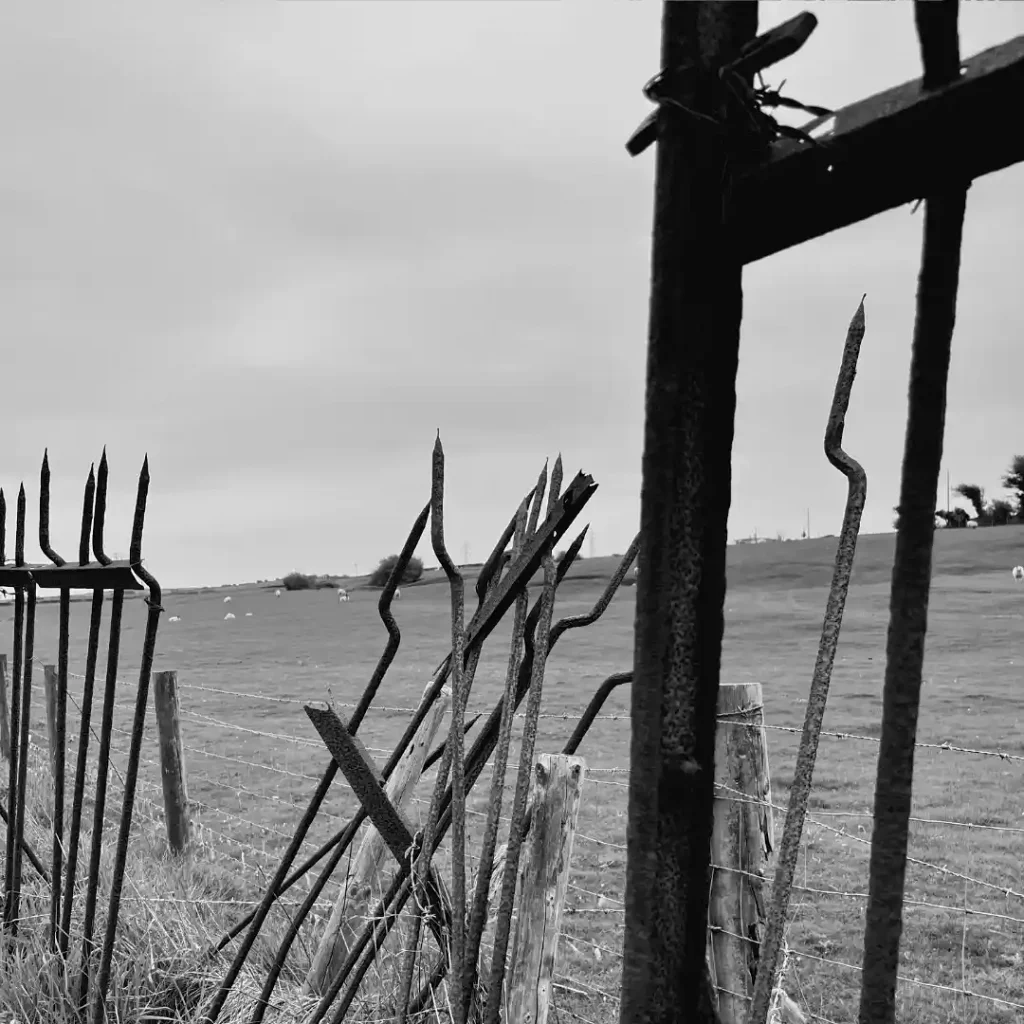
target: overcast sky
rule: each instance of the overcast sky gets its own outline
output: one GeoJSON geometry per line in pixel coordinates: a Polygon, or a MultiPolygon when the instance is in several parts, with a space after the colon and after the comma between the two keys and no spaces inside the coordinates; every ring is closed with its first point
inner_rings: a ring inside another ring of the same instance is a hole
{"type": "MultiPolygon", "coordinates": [[[[452,553],[480,561],[547,456],[563,452],[567,479],[581,467],[601,484],[587,511],[596,555],[624,550],[638,527],[654,150],[631,160],[622,145],[649,108],[640,87],[658,68],[660,5],[652,2],[436,3],[93,2],[5,3],[0,11],[0,116],[5,134],[0,173],[0,268],[7,428],[0,473],[11,510],[19,479],[28,486],[33,561],[40,457],[49,445],[53,477],[53,539],[59,552],[73,555],[87,466],[107,443],[112,477],[107,550],[127,553],[135,478],[147,450],[152,474],[144,557],[165,585],[218,584],[299,571],[349,573],[397,549],[429,494],[430,452],[438,427],[448,456],[446,522],[452,553]]],[[[839,531],[846,483],[822,455],[822,435],[848,321],[866,291],[867,330],[844,443],[869,474],[865,532],[889,530],[897,497],[922,216],[905,207],[751,266],[746,273],[730,535],[800,534],[809,507],[813,534],[839,531]]],[[[1024,444],[1019,391],[1023,362],[1019,243],[1024,233],[1024,167],[981,179],[970,189],[944,458],[953,476],[997,491],[1001,470],[1024,444]]],[[[813,5],[821,23],[809,44],[769,78],[803,101],[837,107],[921,74],[911,4],[761,4],[762,29],[813,5]]],[[[960,17],[964,57],[1024,32],[1024,4],[964,4],[960,17]]]]}

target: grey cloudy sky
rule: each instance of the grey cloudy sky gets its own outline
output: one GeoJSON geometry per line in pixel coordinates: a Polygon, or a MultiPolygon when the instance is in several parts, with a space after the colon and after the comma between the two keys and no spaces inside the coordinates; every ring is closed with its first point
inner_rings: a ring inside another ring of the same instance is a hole
{"type": "MultiPolygon", "coordinates": [[[[113,2],[5,4],[0,12],[0,105],[5,136],[0,172],[0,267],[7,435],[1,476],[9,501],[24,478],[34,536],[39,458],[48,444],[54,471],[54,543],[73,553],[85,473],[106,442],[113,472],[108,549],[127,551],[135,475],[147,450],[152,474],[145,558],[166,585],[211,584],[302,571],[351,572],[398,548],[429,493],[430,451],[438,427],[448,456],[447,527],[453,553],[481,559],[546,457],[562,450],[568,476],[582,467],[602,485],[588,507],[598,554],[624,550],[637,528],[654,152],[630,160],[622,144],[649,108],[639,89],[657,68],[660,6],[652,2],[428,3],[113,2]]],[[[746,273],[731,535],[800,533],[808,506],[815,534],[839,530],[846,486],[822,455],[822,436],[848,319],[865,291],[868,327],[844,444],[869,472],[865,531],[889,530],[897,495],[922,217],[904,208],[754,265],[746,273]]],[[[995,489],[1009,456],[1024,449],[1018,389],[1023,362],[1018,241],[1024,234],[1024,168],[981,179],[970,192],[947,424],[945,458],[953,476],[995,489]]],[[[821,23],[805,50],[779,68],[791,95],[834,108],[920,74],[911,3],[812,5],[821,23]]],[[[965,57],[1024,31],[1024,4],[963,4],[960,33],[965,57]]],[[[762,30],[806,7],[761,4],[762,30]]]]}

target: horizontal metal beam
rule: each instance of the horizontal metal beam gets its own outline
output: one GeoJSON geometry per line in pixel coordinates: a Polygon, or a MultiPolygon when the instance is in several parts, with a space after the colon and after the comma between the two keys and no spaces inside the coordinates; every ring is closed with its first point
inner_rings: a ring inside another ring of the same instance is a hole
{"type": "Polygon", "coordinates": [[[145,589],[135,576],[129,560],[111,562],[105,565],[98,562],[90,562],[83,565],[60,565],[46,564],[17,566],[9,564],[0,565],[0,586],[18,588],[24,588],[33,583],[40,589],[141,590],[145,589]]]}
{"type": "Polygon", "coordinates": [[[816,139],[818,146],[788,139],[777,141],[761,164],[736,176],[726,217],[744,265],[930,194],[952,181],[969,181],[1024,161],[1024,132],[1019,130],[1024,106],[1024,35],[965,60],[959,80],[941,89],[924,91],[919,78],[803,124],[802,129],[816,139]]]}

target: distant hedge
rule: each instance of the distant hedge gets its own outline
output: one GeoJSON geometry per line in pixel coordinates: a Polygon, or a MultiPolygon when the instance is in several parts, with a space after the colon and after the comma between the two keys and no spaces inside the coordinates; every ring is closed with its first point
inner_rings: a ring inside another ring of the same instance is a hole
{"type": "MultiPolygon", "coordinates": [[[[391,573],[398,561],[398,554],[392,554],[380,560],[376,569],[369,575],[368,582],[370,586],[382,587],[386,585],[391,573]]],[[[399,582],[403,584],[413,583],[420,579],[423,573],[423,565],[422,560],[412,556],[399,582]]]]}
{"type": "Polygon", "coordinates": [[[290,591],[313,589],[316,584],[317,577],[303,574],[298,572],[292,572],[283,578],[282,583],[285,588],[290,591]]]}

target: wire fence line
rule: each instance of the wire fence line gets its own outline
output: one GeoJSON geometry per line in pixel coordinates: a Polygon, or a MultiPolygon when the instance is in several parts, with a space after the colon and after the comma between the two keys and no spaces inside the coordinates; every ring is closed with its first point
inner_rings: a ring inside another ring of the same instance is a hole
{"type": "MultiPolygon", "coordinates": [[[[318,778],[301,767],[321,763],[322,743],[277,728],[263,729],[234,721],[221,707],[215,715],[189,705],[194,696],[202,707],[207,694],[239,701],[242,721],[258,701],[299,708],[310,701],[182,682],[177,687],[190,698],[180,709],[189,784],[203,795],[189,795],[202,843],[241,852],[266,878],[283,843],[287,843],[309,786],[318,778]],[[284,785],[297,787],[295,800],[282,795],[284,785]],[[238,736],[241,747],[220,741],[228,735],[238,736]],[[284,751],[295,750],[295,763],[284,751]]],[[[592,796],[584,799],[574,861],[562,932],[565,965],[557,977],[559,991],[580,1000],[614,1003],[621,948],[625,815],[612,820],[587,814],[588,805],[625,807],[629,767],[613,764],[587,764],[586,777],[592,796]],[[587,978],[579,976],[578,963],[585,960],[592,970],[587,978]],[[601,861],[610,855],[614,868],[601,861]]],[[[955,905],[931,894],[908,891],[905,906],[917,912],[948,915],[951,919],[1012,929],[1024,939],[1024,913],[1013,912],[1024,896],[1016,876],[1010,885],[922,857],[909,857],[910,865],[936,877],[944,886],[961,885],[976,889],[974,905],[955,905]],[[1000,909],[978,902],[984,892],[1008,903],[1000,909]]],[[[870,851],[870,834],[858,835],[873,814],[862,806],[847,809],[811,806],[804,838],[805,849],[826,836],[870,851]]],[[[1013,1010],[1024,1009],[1024,1002],[1005,994],[977,991],[979,984],[952,984],[928,976],[928,963],[921,963],[917,975],[900,976],[901,985],[955,998],[967,998],[1013,1010]]],[[[921,814],[910,819],[927,833],[941,828],[1018,844],[1024,829],[1016,825],[921,814]]],[[[826,884],[806,877],[792,889],[807,901],[793,904],[791,918],[827,907],[830,901],[866,903],[864,887],[826,884]]],[[[151,818],[162,819],[159,761],[144,756],[139,784],[151,818]]],[[[791,955],[808,967],[860,970],[859,966],[790,938],[791,955]]],[[[917,747],[943,754],[983,756],[1018,765],[1024,757],[1012,751],[982,749],[964,744],[918,742],[917,747]]],[[[848,732],[822,732],[823,739],[878,744],[877,737],[848,732]]],[[[325,807],[318,816],[340,828],[350,815],[325,807]]],[[[416,708],[384,705],[371,709],[384,715],[409,716],[416,708]]],[[[718,798],[753,803],[747,795],[719,785],[718,798]]],[[[583,1003],[559,1008],[580,1021],[590,1020],[583,1003]]],[[[574,721],[581,712],[541,713],[550,722],[574,721]]],[[[250,900],[196,900],[214,905],[256,906],[258,898],[250,900]]],[[[627,723],[629,714],[598,714],[596,722],[627,723]]],[[[800,734],[800,729],[765,723],[767,733],[800,734]]],[[[134,714],[134,704],[115,701],[116,715],[134,714]]],[[[762,728],[726,718],[718,724],[735,728],[762,728]]],[[[786,813],[786,803],[775,800],[769,805],[778,817],[786,813]]],[[[187,896],[165,896],[168,906],[189,903],[187,896]]],[[[387,756],[391,748],[367,745],[373,755],[387,756]]],[[[483,821],[485,812],[467,806],[468,816],[483,821]]],[[[325,892],[318,905],[328,909],[335,900],[325,892]]],[[[714,870],[744,872],[733,865],[713,865],[714,870]]],[[[829,1022],[831,1018],[807,1010],[807,1018],[829,1022]]],[[[131,730],[114,725],[115,734],[127,738],[131,730]]],[[[418,795],[413,802],[423,807],[430,802],[418,795]]],[[[69,727],[69,741],[77,742],[77,731],[69,727]]],[[[332,700],[335,708],[353,706],[332,700]]]]}

